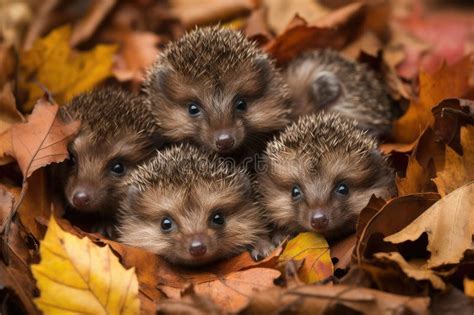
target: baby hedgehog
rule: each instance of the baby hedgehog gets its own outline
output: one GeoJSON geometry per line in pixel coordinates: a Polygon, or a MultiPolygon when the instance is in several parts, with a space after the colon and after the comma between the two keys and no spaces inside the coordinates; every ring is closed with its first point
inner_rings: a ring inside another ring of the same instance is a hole
{"type": "Polygon", "coordinates": [[[245,155],[264,149],[264,140],[270,139],[270,135],[282,129],[288,122],[288,116],[290,109],[290,99],[283,79],[268,56],[257,48],[255,44],[249,41],[238,31],[216,27],[208,27],[194,30],[170,45],[159,57],[157,63],[152,66],[144,85],[144,90],[148,97],[149,105],[164,135],[175,142],[190,141],[206,147],[222,155],[245,155]]]}
{"type": "Polygon", "coordinates": [[[331,239],[336,239],[351,233],[355,230],[356,221],[360,212],[367,204],[372,194],[386,199],[394,190],[394,178],[385,158],[378,152],[376,140],[356,127],[356,123],[343,117],[336,113],[322,113],[302,117],[296,122],[286,128],[284,132],[268,144],[265,154],[265,171],[259,174],[259,188],[263,203],[277,231],[274,236],[274,242],[278,242],[288,235],[304,231],[316,231],[331,239]]]}
{"type": "Polygon", "coordinates": [[[80,132],[68,146],[70,157],[64,171],[64,190],[67,201],[77,212],[99,214],[105,216],[112,214],[118,207],[118,203],[121,198],[118,188],[122,182],[125,175],[152,154],[159,143],[159,138],[156,126],[141,98],[130,95],[118,89],[110,88],[102,88],[78,96],[60,110],[61,117],[66,121],[77,120],[81,122],[80,132]]]}
{"type": "Polygon", "coordinates": [[[376,73],[363,64],[350,61],[335,51],[327,50],[318,50],[305,53],[293,60],[285,71],[285,77],[294,101],[293,114],[297,116],[314,113],[321,110],[338,112],[345,116],[356,120],[360,127],[379,137],[390,133],[392,121],[396,118],[392,106],[392,101],[388,93],[388,89],[376,73]]]}
{"type": "Polygon", "coordinates": [[[164,257],[171,262],[180,265],[200,265],[243,252],[247,248],[251,249],[252,255],[255,259],[268,255],[273,248],[269,240],[266,225],[263,221],[263,213],[254,199],[251,178],[243,167],[233,165],[230,161],[188,144],[182,144],[162,151],[136,170],[127,181],[125,197],[121,205],[118,225],[119,241],[132,246],[140,247],[164,257]]]}

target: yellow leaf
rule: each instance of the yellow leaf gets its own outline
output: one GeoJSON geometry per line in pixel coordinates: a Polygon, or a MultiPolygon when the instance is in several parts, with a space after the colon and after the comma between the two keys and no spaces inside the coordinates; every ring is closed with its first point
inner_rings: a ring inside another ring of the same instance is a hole
{"type": "Polygon", "coordinates": [[[138,283],[134,268],[127,270],[120,264],[118,259],[108,247],[99,247],[86,238],[80,239],[73,235],[63,231],[52,217],[45,237],[40,246],[41,262],[36,265],[32,265],[32,272],[36,280],[41,293],[39,298],[35,299],[35,305],[46,314],[139,314],[138,283]]]}
{"type": "Polygon", "coordinates": [[[117,49],[117,45],[98,45],[92,50],[85,52],[80,52],[72,51],[69,44],[71,33],[71,29],[68,25],[54,30],[46,37],[35,42],[31,50],[24,52],[20,54],[19,77],[19,88],[28,93],[28,99],[23,106],[23,111],[30,111],[33,105],[45,92],[39,87],[42,85],[52,93],[54,98],[58,103],[62,104],[70,100],[76,95],[91,89],[104,79],[112,75],[112,59],[113,55],[117,49]]]}
{"type": "Polygon", "coordinates": [[[301,233],[296,237],[289,241],[283,252],[280,256],[279,261],[284,262],[291,260],[299,261],[304,260],[304,262],[298,273],[300,279],[306,283],[313,283],[327,278],[333,275],[333,265],[331,259],[328,242],[320,235],[310,232],[301,233]]]}

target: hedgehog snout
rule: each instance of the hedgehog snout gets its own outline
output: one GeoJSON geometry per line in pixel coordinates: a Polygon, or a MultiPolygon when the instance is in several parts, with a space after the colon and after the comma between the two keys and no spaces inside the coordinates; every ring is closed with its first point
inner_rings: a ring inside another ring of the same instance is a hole
{"type": "Polygon", "coordinates": [[[316,231],[324,231],[327,227],[329,223],[329,219],[326,213],[325,209],[318,208],[313,210],[310,213],[310,224],[312,228],[316,231]]]}
{"type": "Polygon", "coordinates": [[[208,241],[207,237],[205,235],[199,234],[195,234],[197,235],[192,235],[188,240],[188,251],[192,256],[197,258],[205,255],[207,251],[208,245],[207,246],[208,241]]]}
{"type": "Polygon", "coordinates": [[[230,130],[222,130],[215,133],[215,144],[218,151],[222,152],[226,152],[231,151],[235,143],[235,138],[232,131],[230,130]]]}
{"type": "Polygon", "coordinates": [[[72,204],[75,208],[85,210],[89,209],[94,199],[94,193],[92,189],[88,187],[82,186],[75,188],[72,194],[72,204]]]}

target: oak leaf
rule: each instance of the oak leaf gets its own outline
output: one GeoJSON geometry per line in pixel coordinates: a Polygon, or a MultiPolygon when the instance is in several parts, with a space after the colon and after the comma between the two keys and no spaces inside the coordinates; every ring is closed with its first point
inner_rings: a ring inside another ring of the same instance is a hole
{"type": "Polygon", "coordinates": [[[433,179],[438,189],[439,193],[443,196],[453,191],[457,188],[469,182],[474,180],[474,126],[461,127],[461,142],[463,150],[463,154],[461,155],[457,154],[451,147],[446,146],[445,153],[445,165],[442,171],[437,172],[437,177],[433,179]]]}
{"type": "Polygon", "coordinates": [[[472,236],[474,233],[474,204],[474,182],[471,183],[457,189],[434,204],[406,227],[397,233],[391,235],[384,238],[384,241],[398,244],[407,241],[413,241],[418,239],[423,233],[427,233],[428,237],[428,243],[427,250],[431,252],[431,256],[426,262],[426,268],[432,268],[448,264],[456,264],[462,259],[465,251],[472,248],[472,236]]]}
{"type": "Polygon", "coordinates": [[[301,233],[296,237],[288,242],[284,251],[280,256],[279,261],[284,262],[291,260],[300,261],[304,259],[304,263],[298,272],[300,279],[306,283],[312,283],[323,280],[333,275],[334,269],[332,262],[328,243],[321,235],[310,232],[304,232],[306,233],[301,233]]]}
{"type": "Polygon", "coordinates": [[[63,314],[67,312],[98,314],[138,314],[139,310],[138,289],[138,283],[134,268],[126,270],[120,263],[109,247],[99,247],[86,238],[80,239],[73,235],[63,231],[52,217],[45,237],[40,246],[41,262],[31,267],[41,293],[39,298],[35,299],[36,305],[46,314],[63,314]]]}
{"type": "Polygon", "coordinates": [[[27,119],[27,123],[22,123],[14,124],[9,131],[3,134],[0,138],[0,143],[7,143],[7,145],[1,147],[6,152],[0,152],[0,156],[4,153],[15,158],[25,178],[29,177],[34,171],[53,162],[60,162],[68,157],[67,144],[68,140],[77,133],[80,124],[76,121],[66,125],[61,120],[58,115],[58,105],[49,103],[46,99],[42,98],[37,103],[32,113],[27,119]]]}
{"type": "Polygon", "coordinates": [[[44,88],[48,90],[59,104],[64,104],[80,93],[89,90],[106,78],[112,75],[112,67],[113,55],[117,49],[116,45],[99,45],[87,52],[72,51],[69,45],[71,29],[68,25],[54,30],[45,38],[36,40],[32,48],[20,54],[19,77],[19,88],[24,92],[28,93],[27,99],[23,105],[23,111],[30,111],[37,99],[44,94],[44,88]]]}
{"type": "Polygon", "coordinates": [[[393,137],[397,142],[409,143],[414,141],[428,125],[432,125],[434,121],[431,109],[441,101],[446,98],[460,97],[467,92],[469,85],[469,79],[471,72],[471,64],[469,55],[452,66],[443,65],[439,70],[432,74],[421,72],[419,76],[420,86],[419,100],[412,100],[406,113],[398,120],[394,122],[393,137]]]}

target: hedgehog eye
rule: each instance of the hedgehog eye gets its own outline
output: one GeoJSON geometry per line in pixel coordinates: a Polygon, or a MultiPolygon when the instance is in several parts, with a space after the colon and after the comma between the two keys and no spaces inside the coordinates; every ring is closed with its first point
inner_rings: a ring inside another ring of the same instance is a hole
{"type": "Polygon", "coordinates": [[[246,110],[247,109],[247,105],[246,101],[242,99],[238,99],[235,104],[236,108],[237,111],[241,111],[242,112],[246,110]]]}
{"type": "Polygon", "coordinates": [[[340,194],[341,195],[348,195],[349,193],[349,188],[347,184],[343,183],[340,183],[336,185],[335,189],[336,193],[340,194]]]}
{"type": "Polygon", "coordinates": [[[110,171],[111,171],[113,175],[120,176],[124,174],[125,172],[125,166],[122,162],[118,161],[116,161],[112,163],[110,167],[110,171]]]}
{"type": "Polygon", "coordinates": [[[216,212],[210,216],[210,220],[213,225],[220,226],[224,225],[225,221],[225,219],[222,213],[218,212],[216,212]]]}
{"type": "Polygon", "coordinates": [[[200,114],[201,112],[200,106],[193,102],[192,102],[188,104],[188,112],[190,115],[191,116],[196,116],[200,114]]]}
{"type": "Polygon", "coordinates": [[[298,185],[294,185],[292,188],[291,194],[293,199],[293,200],[297,200],[301,199],[301,195],[302,195],[301,189],[298,185]]]}
{"type": "Polygon", "coordinates": [[[161,230],[164,232],[169,232],[173,228],[174,224],[172,219],[168,217],[164,217],[161,221],[161,230]]]}

